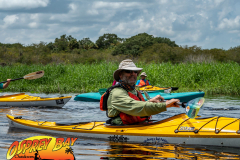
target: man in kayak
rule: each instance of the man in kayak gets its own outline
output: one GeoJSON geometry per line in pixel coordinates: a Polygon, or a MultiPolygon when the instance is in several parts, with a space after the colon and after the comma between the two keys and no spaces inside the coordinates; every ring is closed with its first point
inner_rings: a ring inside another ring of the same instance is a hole
{"type": "MultiPolygon", "coordinates": [[[[163,102],[164,98],[158,95],[148,101],[145,101],[141,93],[135,89],[135,85],[137,78],[138,74],[142,71],[142,68],[137,68],[135,64],[130,59],[126,59],[121,62],[118,69],[114,72],[113,76],[116,81],[119,82],[120,86],[115,88],[111,90],[109,96],[107,100],[107,116],[111,119],[109,123],[117,125],[124,124],[136,124],[144,122],[149,120],[149,116],[154,115],[167,110],[167,108],[172,107],[180,107],[176,103],[180,101],[177,99],[173,99],[163,102]]],[[[101,100],[100,102],[100,108],[101,106],[101,100]]]]}
{"type": "Polygon", "coordinates": [[[151,85],[149,81],[149,80],[144,79],[147,77],[147,76],[145,72],[142,72],[140,76],[141,78],[141,79],[137,81],[136,86],[140,86],[139,87],[151,85]]]}
{"type": "Polygon", "coordinates": [[[7,88],[10,83],[11,79],[7,79],[7,82],[3,84],[4,83],[0,83],[0,89],[4,89],[7,88]]]}

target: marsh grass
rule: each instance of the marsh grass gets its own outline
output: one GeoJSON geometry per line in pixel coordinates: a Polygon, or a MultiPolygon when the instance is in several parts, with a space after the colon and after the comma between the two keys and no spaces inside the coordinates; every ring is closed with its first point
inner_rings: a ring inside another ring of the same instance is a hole
{"type": "MultiPolygon", "coordinates": [[[[115,62],[100,62],[102,63],[76,64],[59,64],[37,65],[17,65],[0,67],[1,81],[4,81],[8,78],[14,79],[22,77],[29,73],[41,70],[45,70],[45,75],[41,78],[34,80],[20,80],[12,82],[7,89],[0,91],[13,92],[21,92],[44,93],[74,93],[97,92],[99,88],[105,88],[110,87],[113,81],[113,73],[118,67],[119,63],[115,62]]],[[[178,64],[164,63],[153,63],[149,64],[143,63],[137,63],[137,67],[142,67],[147,74],[150,81],[152,85],[164,87],[169,86],[179,87],[178,92],[196,91],[201,90],[208,94],[240,95],[240,68],[238,63],[224,63],[213,62],[209,63],[182,63],[178,64]]]]}

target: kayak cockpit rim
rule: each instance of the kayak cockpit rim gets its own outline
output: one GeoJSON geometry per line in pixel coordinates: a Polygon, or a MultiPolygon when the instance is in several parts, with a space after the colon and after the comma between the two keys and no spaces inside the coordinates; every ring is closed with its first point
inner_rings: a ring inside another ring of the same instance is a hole
{"type": "Polygon", "coordinates": [[[163,123],[168,121],[172,121],[170,120],[182,117],[184,121],[185,120],[189,118],[185,116],[187,115],[184,113],[180,113],[182,114],[178,114],[168,118],[158,121],[150,123],[143,124],[125,125],[113,125],[104,123],[105,127],[110,128],[125,128],[140,127],[154,125],[163,123]]]}

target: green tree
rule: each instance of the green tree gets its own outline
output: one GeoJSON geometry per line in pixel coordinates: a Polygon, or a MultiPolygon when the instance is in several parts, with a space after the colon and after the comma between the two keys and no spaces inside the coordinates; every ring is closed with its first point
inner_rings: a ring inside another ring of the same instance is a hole
{"type": "Polygon", "coordinates": [[[62,50],[63,51],[67,50],[68,44],[68,40],[65,34],[61,36],[60,39],[56,38],[54,44],[56,49],[57,48],[60,52],[62,50]]]}
{"type": "Polygon", "coordinates": [[[108,34],[104,34],[103,36],[100,36],[96,42],[96,46],[97,45],[99,49],[106,49],[110,47],[111,46],[115,46],[120,42],[123,40],[120,38],[115,34],[106,33],[108,34]]]}
{"type": "Polygon", "coordinates": [[[69,40],[68,44],[68,48],[71,50],[80,48],[79,47],[79,44],[77,40],[78,39],[72,38],[74,39],[69,40]]]}
{"type": "Polygon", "coordinates": [[[92,49],[96,49],[97,48],[96,44],[95,44],[88,38],[83,38],[83,39],[79,41],[79,47],[82,49],[87,49],[85,50],[92,49]]]}
{"type": "Polygon", "coordinates": [[[155,37],[146,33],[141,33],[139,34],[131,37],[125,40],[122,44],[118,45],[112,53],[112,55],[117,55],[121,54],[128,55],[139,56],[145,48],[151,46],[156,43],[165,43],[169,46],[174,47],[178,47],[175,43],[174,41],[169,41],[171,40],[167,38],[155,37]]]}

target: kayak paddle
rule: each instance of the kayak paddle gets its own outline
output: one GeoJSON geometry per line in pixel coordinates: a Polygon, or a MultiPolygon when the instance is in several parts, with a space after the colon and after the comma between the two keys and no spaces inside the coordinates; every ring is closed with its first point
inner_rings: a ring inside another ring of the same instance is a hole
{"type": "MultiPolygon", "coordinates": [[[[40,78],[44,75],[44,71],[42,70],[43,71],[39,71],[31,73],[30,73],[21,78],[13,79],[11,79],[11,81],[20,80],[21,79],[25,79],[30,80],[40,78]]],[[[0,82],[1,83],[5,83],[8,81],[2,81],[4,82],[0,82]]]]}
{"type": "MultiPolygon", "coordinates": [[[[150,100],[151,99],[149,95],[146,91],[143,91],[145,96],[147,100],[150,100]]],[[[182,102],[178,102],[177,104],[183,107],[184,108],[185,108],[187,103],[182,102]]],[[[165,101],[164,100],[164,102],[165,102],[165,101]]]]}
{"type": "MultiPolygon", "coordinates": [[[[199,111],[205,100],[203,97],[200,97],[196,98],[186,103],[181,102],[177,103],[179,105],[186,109],[186,114],[189,118],[194,119],[197,115],[199,111]]],[[[147,92],[145,90],[144,93],[145,97],[149,100],[151,99],[147,92]]]]}

